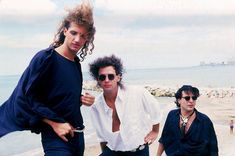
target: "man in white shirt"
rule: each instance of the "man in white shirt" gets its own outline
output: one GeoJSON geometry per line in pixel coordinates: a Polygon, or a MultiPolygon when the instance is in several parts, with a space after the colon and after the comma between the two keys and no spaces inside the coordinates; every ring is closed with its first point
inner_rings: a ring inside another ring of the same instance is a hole
{"type": "Polygon", "coordinates": [[[139,87],[130,87],[122,84],[123,65],[120,59],[113,55],[108,57],[99,58],[89,65],[91,76],[96,80],[98,84],[103,90],[103,91],[97,98],[91,109],[92,122],[93,122],[101,146],[102,152],[100,156],[149,156],[149,145],[157,138],[159,131],[159,125],[161,118],[161,114],[158,102],[148,91],[139,87]]]}

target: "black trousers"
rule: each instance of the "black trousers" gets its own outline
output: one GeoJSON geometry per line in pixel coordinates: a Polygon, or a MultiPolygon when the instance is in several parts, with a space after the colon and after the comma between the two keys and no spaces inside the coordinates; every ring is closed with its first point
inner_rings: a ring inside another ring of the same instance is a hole
{"type": "Polygon", "coordinates": [[[136,152],[128,151],[124,152],[118,151],[113,151],[107,147],[106,147],[104,152],[99,155],[100,156],[149,156],[149,145],[146,144],[144,149],[135,151],[136,152]]]}
{"type": "Polygon", "coordinates": [[[45,156],[83,156],[84,154],[84,150],[85,146],[84,141],[84,133],[74,133],[74,137],[66,137],[68,138],[68,142],[63,141],[62,139],[58,137],[56,133],[52,130],[43,130],[45,131],[41,132],[42,145],[44,150],[45,156]]]}

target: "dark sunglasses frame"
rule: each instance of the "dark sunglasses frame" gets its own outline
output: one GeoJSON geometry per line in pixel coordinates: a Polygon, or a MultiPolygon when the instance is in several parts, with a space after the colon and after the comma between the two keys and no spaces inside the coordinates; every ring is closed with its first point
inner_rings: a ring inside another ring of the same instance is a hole
{"type": "Polygon", "coordinates": [[[184,96],[186,97],[181,97],[183,98],[187,101],[191,100],[190,99],[191,97],[193,101],[196,101],[198,97],[196,96],[184,96]]]}
{"type": "Polygon", "coordinates": [[[108,74],[106,75],[102,74],[98,76],[98,80],[101,81],[105,81],[106,79],[107,76],[110,81],[114,80],[115,76],[115,74],[108,74]]]}

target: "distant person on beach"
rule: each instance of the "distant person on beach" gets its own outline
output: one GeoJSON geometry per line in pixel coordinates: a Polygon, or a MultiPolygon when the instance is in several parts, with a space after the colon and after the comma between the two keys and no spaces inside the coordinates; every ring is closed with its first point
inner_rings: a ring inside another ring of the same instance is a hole
{"type": "Polygon", "coordinates": [[[93,41],[94,39],[95,29],[93,21],[93,13],[91,4],[84,2],[71,10],[70,10],[65,18],[64,18],[52,44],[49,48],[42,50],[35,55],[21,77],[15,89],[10,97],[0,108],[0,137],[14,131],[30,130],[36,133],[41,133],[41,139],[44,150],[45,156],[83,156],[84,150],[84,136],[83,131],[84,129],[83,120],[80,108],[83,104],[89,106],[94,103],[94,97],[86,92],[82,97],[82,75],[80,61],[84,59],[88,51],[91,53],[94,47],[93,41]]]}
{"type": "Polygon", "coordinates": [[[166,155],[177,156],[218,156],[218,151],[217,140],[213,124],[209,118],[204,114],[199,112],[195,107],[196,101],[200,94],[198,89],[189,85],[184,85],[175,93],[176,103],[178,109],[170,111],[168,115],[163,129],[162,134],[159,140],[159,144],[157,154],[157,156],[161,156],[164,150],[166,155]]]}
{"type": "Polygon", "coordinates": [[[98,85],[102,88],[103,92],[99,95],[92,106],[91,110],[92,122],[95,128],[100,144],[102,152],[99,156],[149,156],[149,145],[157,138],[159,131],[159,125],[161,118],[161,114],[158,102],[147,90],[132,86],[127,86],[122,83],[123,69],[123,65],[120,59],[113,55],[97,59],[89,65],[90,69],[90,73],[93,79],[97,81],[98,85]]]}
{"type": "Polygon", "coordinates": [[[230,125],[229,123],[230,127],[230,134],[233,134],[234,123],[233,120],[230,120],[230,125]]]}

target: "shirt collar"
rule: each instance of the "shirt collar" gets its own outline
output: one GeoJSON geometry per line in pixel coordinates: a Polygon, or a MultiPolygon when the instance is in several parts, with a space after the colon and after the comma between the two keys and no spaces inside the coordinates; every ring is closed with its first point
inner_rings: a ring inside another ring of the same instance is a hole
{"type": "Polygon", "coordinates": [[[123,96],[125,95],[124,88],[122,89],[119,85],[118,88],[118,92],[116,100],[120,100],[123,101],[125,97],[123,96]]]}
{"type": "MultiPolygon", "coordinates": [[[[201,116],[196,108],[194,108],[194,110],[196,114],[196,118],[195,119],[199,121],[202,121],[203,120],[201,116]]],[[[180,115],[180,108],[178,108],[178,110],[176,114],[177,116],[180,115]]]]}
{"type": "Polygon", "coordinates": [[[103,105],[105,112],[108,113],[108,112],[111,108],[110,109],[106,103],[104,96],[104,94],[102,94],[101,99],[102,101],[101,102],[103,105]]]}
{"type": "MultiPolygon", "coordinates": [[[[123,101],[124,99],[124,93],[125,95],[124,90],[125,89],[121,89],[118,85],[118,91],[117,96],[115,102],[118,100],[123,101]]],[[[107,113],[109,113],[107,112],[111,110],[110,106],[109,108],[105,101],[104,94],[102,94],[102,102],[104,105],[103,104],[105,112],[107,113]]]]}
{"type": "Polygon", "coordinates": [[[195,109],[196,117],[196,118],[198,121],[202,121],[203,119],[200,113],[195,109]]]}

